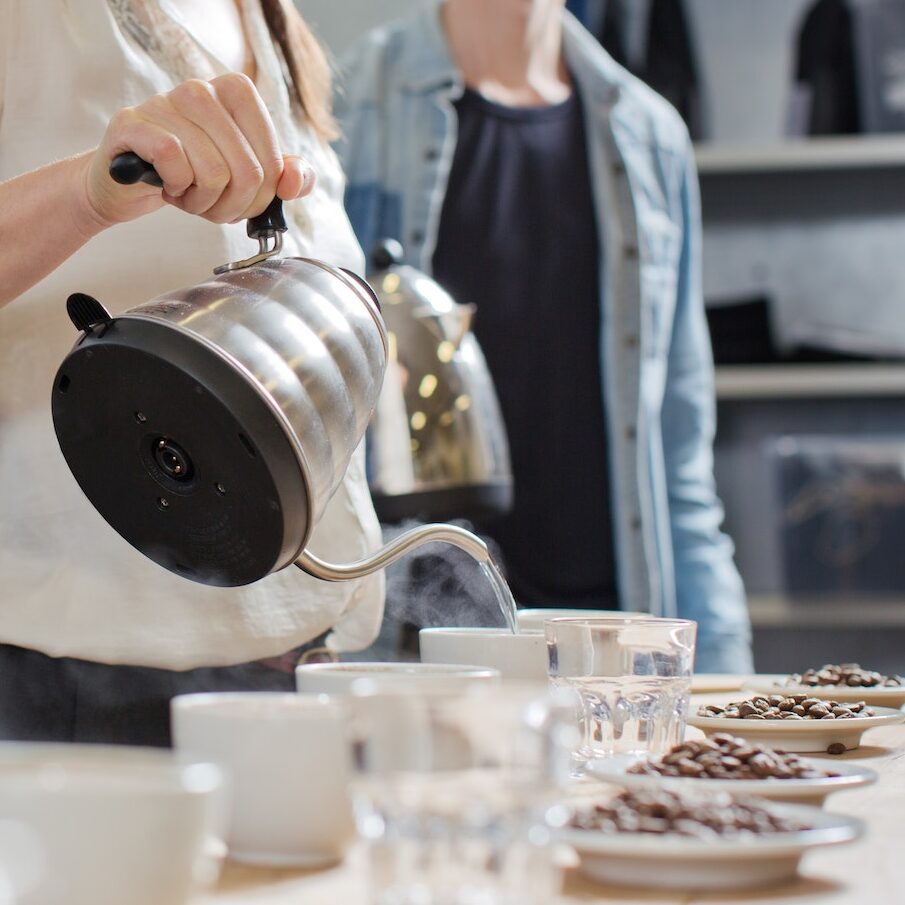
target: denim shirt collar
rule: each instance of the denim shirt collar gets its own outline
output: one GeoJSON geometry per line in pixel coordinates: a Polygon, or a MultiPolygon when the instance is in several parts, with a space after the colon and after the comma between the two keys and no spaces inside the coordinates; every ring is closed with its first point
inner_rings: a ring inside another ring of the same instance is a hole
{"type": "Polygon", "coordinates": [[[414,19],[412,28],[403,50],[403,65],[400,70],[406,73],[405,88],[413,93],[427,94],[437,91],[452,88],[462,90],[464,81],[451,57],[441,18],[442,1],[429,5],[420,11],[414,19]]]}
{"type": "MultiPolygon", "coordinates": [[[[451,57],[441,18],[442,0],[424,7],[414,18],[410,36],[402,52],[405,59],[401,70],[406,73],[406,88],[413,93],[425,93],[452,88],[462,90],[463,82],[457,67],[451,57]]],[[[612,107],[618,99],[620,78],[618,67],[592,36],[583,29],[573,15],[564,10],[563,17],[563,51],[568,65],[585,98],[612,107]]]]}

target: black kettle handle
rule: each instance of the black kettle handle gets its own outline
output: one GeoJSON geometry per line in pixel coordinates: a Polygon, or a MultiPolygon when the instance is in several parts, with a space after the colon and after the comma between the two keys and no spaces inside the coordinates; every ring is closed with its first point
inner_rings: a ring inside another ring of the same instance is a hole
{"type": "MultiPolygon", "coordinates": [[[[162,180],[153,165],[141,158],[133,152],[125,152],[116,156],[111,162],[109,168],[110,175],[118,184],[129,185],[141,182],[157,187],[162,187],[162,180]]],[[[283,214],[281,198],[275,197],[263,212],[247,221],[247,234],[254,239],[270,237],[277,232],[285,232],[287,228],[283,214]]]]}

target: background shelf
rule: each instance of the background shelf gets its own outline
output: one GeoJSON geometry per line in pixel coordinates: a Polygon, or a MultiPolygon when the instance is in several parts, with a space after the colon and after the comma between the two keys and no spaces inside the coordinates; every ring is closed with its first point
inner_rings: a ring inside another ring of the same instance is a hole
{"type": "Polygon", "coordinates": [[[716,394],[719,401],[727,400],[801,398],[827,398],[881,396],[905,396],[905,364],[847,364],[734,366],[719,366],[716,370],[716,394]]]}
{"type": "Polygon", "coordinates": [[[695,153],[699,173],[703,176],[709,175],[844,169],[865,169],[905,167],[905,135],[871,135],[855,137],[819,137],[766,144],[714,144],[702,143],[696,146],[695,153]]]}

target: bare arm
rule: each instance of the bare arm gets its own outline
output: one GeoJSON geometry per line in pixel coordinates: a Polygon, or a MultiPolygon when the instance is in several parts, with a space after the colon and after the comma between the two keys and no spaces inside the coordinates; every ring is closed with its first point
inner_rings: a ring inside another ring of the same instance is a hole
{"type": "Polygon", "coordinates": [[[104,224],[87,202],[85,187],[88,162],[93,152],[87,152],[76,157],[54,163],[0,184],[0,303],[0,307],[15,298],[50,273],[104,228],[104,224]]]}
{"type": "Polygon", "coordinates": [[[301,158],[282,155],[268,112],[249,78],[233,74],[207,82],[192,80],[141,105],[119,111],[111,121],[99,147],[0,183],[0,308],[45,277],[102,230],[155,211],[166,203],[220,224],[258,215],[276,194],[286,201],[304,195],[313,187],[314,174],[301,158]],[[154,165],[164,182],[163,190],[145,185],[120,186],[109,177],[109,163],[116,155],[129,149],[154,165]]]}

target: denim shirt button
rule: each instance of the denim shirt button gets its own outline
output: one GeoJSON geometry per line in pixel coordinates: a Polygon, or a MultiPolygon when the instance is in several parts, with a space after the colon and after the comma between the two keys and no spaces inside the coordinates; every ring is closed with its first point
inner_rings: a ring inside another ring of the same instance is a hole
{"type": "Polygon", "coordinates": [[[634,516],[630,521],[630,527],[636,531],[640,530],[641,526],[641,521],[640,517],[634,516]]]}
{"type": "Polygon", "coordinates": [[[638,257],[639,251],[637,244],[629,244],[624,247],[624,254],[626,258],[631,259],[635,259],[638,257]]]}
{"type": "Polygon", "coordinates": [[[434,162],[438,160],[440,156],[440,151],[436,148],[431,147],[426,149],[424,153],[424,157],[425,161],[430,162],[434,162]]]}
{"type": "Polygon", "coordinates": [[[633,426],[628,426],[625,431],[625,435],[626,439],[630,441],[635,441],[637,434],[637,429],[633,426]]]}
{"type": "Polygon", "coordinates": [[[424,234],[420,231],[413,231],[410,236],[411,243],[414,245],[420,245],[424,240],[424,234]]]}
{"type": "Polygon", "coordinates": [[[624,341],[624,345],[628,348],[634,348],[638,346],[639,342],[639,337],[634,334],[630,334],[625,337],[624,341]]]}

